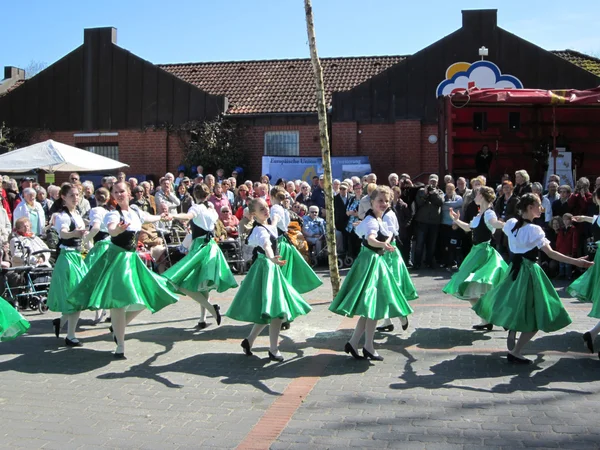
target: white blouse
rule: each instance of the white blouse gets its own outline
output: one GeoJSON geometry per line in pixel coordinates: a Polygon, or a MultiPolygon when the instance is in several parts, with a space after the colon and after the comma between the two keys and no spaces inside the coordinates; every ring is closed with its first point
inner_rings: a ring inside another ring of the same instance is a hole
{"type": "MultiPolygon", "coordinates": [[[[129,224],[127,228],[127,231],[137,232],[141,230],[143,224],[150,215],[141,210],[134,205],[130,205],[129,210],[122,210],[121,212],[124,218],[125,222],[129,224]]],[[[108,227],[109,224],[118,224],[121,220],[120,216],[119,211],[115,210],[107,213],[104,220],[105,225],[108,227]]]]}
{"type": "Polygon", "coordinates": [[[95,207],[90,210],[89,215],[89,223],[92,228],[98,221],[100,224],[100,232],[109,232],[104,221],[105,218],[109,211],[103,207],[95,207]]]}
{"type": "Polygon", "coordinates": [[[518,220],[515,217],[506,222],[503,228],[503,232],[507,235],[510,251],[516,254],[523,254],[537,247],[539,249],[550,243],[541,227],[537,225],[529,223],[524,224],[522,227],[514,232],[510,232],[515,226],[518,220]]]}
{"type": "Polygon", "coordinates": [[[268,245],[270,245],[270,240],[271,236],[277,238],[278,233],[276,226],[266,224],[263,226],[256,225],[248,238],[248,245],[253,246],[259,246],[264,249],[268,245]]]}
{"type": "Polygon", "coordinates": [[[363,238],[367,238],[371,235],[377,235],[381,231],[382,234],[389,237],[393,235],[393,233],[384,222],[378,220],[371,215],[365,217],[359,225],[355,228],[355,232],[359,237],[363,238]]]}
{"type": "Polygon", "coordinates": [[[399,225],[396,214],[395,215],[394,211],[391,210],[386,213],[385,214],[382,219],[384,223],[387,227],[393,234],[396,237],[399,233],[399,225]]]}
{"type": "Polygon", "coordinates": [[[215,225],[219,218],[217,211],[213,208],[208,208],[203,204],[193,204],[188,211],[188,213],[194,216],[192,220],[194,224],[203,229],[209,232],[215,230],[215,225]]]}
{"type": "Polygon", "coordinates": [[[287,233],[290,220],[290,216],[288,211],[284,209],[281,205],[274,205],[271,207],[270,216],[273,221],[277,215],[280,218],[277,224],[277,228],[287,233]]]}
{"type": "MultiPolygon", "coordinates": [[[[62,229],[65,228],[69,230],[71,223],[71,217],[65,212],[60,212],[55,214],[54,219],[54,224],[53,228],[59,233],[59,237],[62,229]]],[[[85,229],[85,224],[81,216],[75,211],[71,214],[76,225],[76,229],[85,229]]],[[[62,245],[61,244],[60,248],[68,248],[62,245]]]]}
{"type": "MultiPolygon", "coordinates": [[[[484,220],[487,227],[491,232],[495,231],[494,227],[489,222],[498,218],[494,210],[489,209],[484,212],[484,220]]],[[[480,223],[480,219],[482,215],[479,214],[473,218],[469,225],[472,230],[478,227],[480,223]]]]}

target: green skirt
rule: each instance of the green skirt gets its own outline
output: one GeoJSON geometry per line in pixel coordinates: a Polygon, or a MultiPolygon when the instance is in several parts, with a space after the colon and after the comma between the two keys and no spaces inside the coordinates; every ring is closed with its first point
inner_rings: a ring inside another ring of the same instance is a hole
{"type": "Polygon", "coordinates": [[[409,301],[417,299],[418,295],[407,268],[394,240],[391,245],[395,248],[393,252],[386,252],[383,256],[384,261],[386,262],[391,272],[395,282],[397,283],[405,298],[409,301]]]}
{"type": "Polygon", "coordinates": [[[280,236],[277,241],[278,249],[281,259],[286,261],[285,265],[280,267],[283,274],[286,279],[294,288],[298,293],[303,294],[313,290],[324,284],[321,280],[304,259],[298,250],[292,245],[289,242],[285,236],[280,236]]]}
{"type": "Polygon", "coordinates": [[[473,306],[473,310],[481,317],[490,323],[515,331],[524,332],[532,332],[540,330],[547,332],[558,331],[571,323],[571,319],[557,294],[553,285],[537,263],[524,259],[516,279],[514,281],[510,272],[512,265],[508,269],[504,278],[487,293],[473,306]]]}
{"type": "Polygon", "coordinates": [[[131,310],[148,309],[154,313],[168,305],[177,302],[178,298],[171,290],[168,281],[159,275],[150,271],[136,253],[128,251],[111,243],[106,251],[102,256],[90,269],[79,285],[74,289],[69,298],[69,303],[77,310],[87,309],[92,310],[118,308],[127,308],[131,310]]]}
{"type": "Polygon", "coordinates": [[[503,279],[508,267],[500,255],[487,241],[473,246],[471,250],[460,266],[459,271],[453,275],[451,279],[442,290],[444,293],[452,295],[460,299],[466,300],[479,298],[489,291],[503,279]]]}
{"type": "Polygon", "coordinates": [[[396,282],[392,273],[384,257],[362,245],[361,250],[336,297],[330,305],[329,310],[337,314],[352,317],[356,315],[375,320],[380,320],[386,318],[403,317],[407,316],[413,312],[404,294],[396,282]]]}
{"type": "Polygon", "coordinates": [[[89,268],[105,253],[108,248],[110,244],[110,239],[106,239],[96,242],[92,249],[88,253],[84,260],[87,267],[89,268]]]}
{"type": "Polygon", "coordinates": [[[70,293],[81,283],[88,271],[88,269],[80,252],[76,250],[68,249],[61,249],[53,271],[47,299],[47,306],[51,311],[60,312],[64,314],[70,314],[80,310],[74,307],[70,300],[70,293]]]}
{"type": "Polygon", "coordinates": [[[597,251],[594,260],[594,264],[591,268],[587,269],[585,273],[566,288],[569,295],[576,298],[581,301],[593,303],[592,308],[588,316],[591,317],[600,319],[600,251],[597,251]]]}
{"type": "Polygon", "coordinates": [[[258,324],[268,324],[273,319],[278,318],[290,322],[300,315],[305,315],[312,309],[281,273],[280,267],[260,253],[242,283],[226,314],[230,319],[258,324]]]}
{"type": "Polygon", "coordinates": [[[0,297],[0,341],[2,342],[12,340],[28,331],[30,327],[30,323],[11,305],[7,302],[4,298],[0,297]]]}
{"type": "Polygon", "coordinates": [[[162,276],[171,282],[174,286],[194,292],[206,292],[212,290],[219,292],[223,292],[229,289],[237,287],[238,285],[229,267],[221,250],[216,242],[212,239],[207,243],[204,237],[199,237],[194,240],[188,254],[182,259],[162,274],[162,276]]]}

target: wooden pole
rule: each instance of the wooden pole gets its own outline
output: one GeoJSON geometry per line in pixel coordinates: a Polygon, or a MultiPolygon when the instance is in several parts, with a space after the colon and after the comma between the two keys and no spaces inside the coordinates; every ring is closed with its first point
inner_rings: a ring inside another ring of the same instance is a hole
{"type": "Polygon", "coordinates": [[[326,105],[322,66],[318,57],[311,0],[304,0],[305,8],[308,40],[310,49],[311,59],[315,77],[318,116],[319,122],[320,140],[324,172],[325,201],[326,213],[326,237],[328,249],[328,258],[330,273],[330,278],[334,297],[338,293],[340,286],[340,276],[337,263],[336,243],[334,213],[334,202],[332,184],[332,179],[329,138],[328,134],[326,105]]]}

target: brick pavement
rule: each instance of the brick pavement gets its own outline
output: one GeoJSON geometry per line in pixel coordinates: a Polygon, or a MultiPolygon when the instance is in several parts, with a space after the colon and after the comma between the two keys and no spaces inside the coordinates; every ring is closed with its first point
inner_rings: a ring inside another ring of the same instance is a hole
{"type": "MultiPolygon", "coordinates": [[[[239,344],[251,326],[224,319],[222,326],[194,331],[199,307],[187,298],[155,315],[145,312],[128,328],[126,360],[116,361],[111,357],[114,346],[105,324],[91,326],[92,313],[83,313],[79,332],[84,348],[68,349],[53,336],[50,323],[55,314],[26,314],[33,324],[29,335],[0,345],[0,448],[164,448],[373,448],[600,448],[600,429],[596,425],[600,404],[600,360],[587,353],[579,335],[595,322],[586,316],[590,306],[564,298],[574,323],[555,334],[538,334],[527,352],[538,359],[533,367],[518,367],[505,363],[505,331],[473,332],[468,328],[477,320],[467,304],[439,292],[449,274],[422,271],[414,279],[421,298],[412,303],[415,310],[407,332],[377,333],[378,350],[386,361],[374,363],[352,360],[341,351],[353,328],[354,320],[328,313],[329,283],[307,296],[315,311],[297,320],[283,336],[281,348],[287,361],[280,365],[267,360],[268,335],[258,338],[254,357],[244,357],[239,344]]],[[[215,295],[225,311],[233,292],[215,295]]]]}

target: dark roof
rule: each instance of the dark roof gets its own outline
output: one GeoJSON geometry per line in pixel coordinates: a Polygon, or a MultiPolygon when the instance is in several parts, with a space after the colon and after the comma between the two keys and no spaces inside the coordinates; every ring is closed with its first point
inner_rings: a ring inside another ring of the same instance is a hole
{"type": "Polygon", "coordinates": [[[6,95],[7,94],[23,84],[27,80],[21,79],[23,80],[18,80],[9,88],[4,92],[0,93],[0,96],[6,95]]]}
{"type": "Polygon", "coordinates": [[[566,49],[568,50],[563,50],[549,51],[552,53],[570,62],[575,65],[580,67],[595,75],[600,77],[600,59],[589,55],[578,52],[574,50],[566,49]]]}
{"type": "MultiPolygon", "coordinates": [[[[311,59],[288,59],[279,60],[215,62],[157,65],[163,69],[211,94],[227,96],[229,102],[228,114],[304,113],[316,113],[315,87],[311,59]]],[[[332,92],[346,91],[404,60],[407,56],[370,56],[361,57],[320,58],[323,69],[327,105],[331,103],[332,92]]]]}

